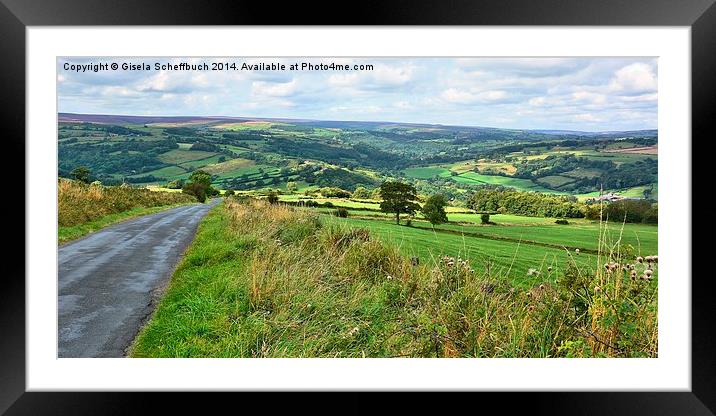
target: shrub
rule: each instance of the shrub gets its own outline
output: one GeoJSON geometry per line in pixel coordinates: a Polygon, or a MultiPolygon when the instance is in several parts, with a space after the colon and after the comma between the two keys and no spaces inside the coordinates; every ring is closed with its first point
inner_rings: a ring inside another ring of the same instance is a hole
{"type": "Polygon", "coordinates": [[[278,195],[276,192],[272,191],[270,191],[267,196],[267,198],[266,198],[269,203],[274,204],[278,203],[279,199],[278,195]]]}
{"type": "Polygon", "coordinates": [[[327,198],[349,198],[351,195],[351,193],[342,189],[333,187],[325,187],[320,189],[320,194],[327,198]]]}
{"type": "Polygon", "coordinates": [[[194,196],[197,201],[204,203],[207,197],[207,187],[200,183],[192,182],[184,185],[182,189],[182,193],[189,195],[194,196]]]}
{"type": "Polygon", "coordinates": [[[345,208],[340,207],[333,211],[333,215],[343,218],[347,218],[349,214],[348,210],[345,208]]]}
{"type": "Polygon", "coordinates": [[[180,179],[176,179],[178,180],[174,180],[167,183],[166,187],[169,189],[182,189],[182,188],[184,185],[184,180],[180,179]]]}
{"type": "Polygon", "coordinates": [[[555,220],[555,223],[561,225],[567,225],[569,224],[568,220],[564,219],[559,219],[555,220]]]}
{"type": "Polygon", "coordinates": [[[480,216],[481,222],[483,224],[490,224],[490,214],[486,213],[482,213],[480,216]]]}
{"type": "Polygon", "coordinates": [[[91,175],[90,171],[87,167],[83,166],[79,166],[74,169],[70,172],[70,178],[80,182],[86,183],[90,183],[90,175],[91,175]]]}

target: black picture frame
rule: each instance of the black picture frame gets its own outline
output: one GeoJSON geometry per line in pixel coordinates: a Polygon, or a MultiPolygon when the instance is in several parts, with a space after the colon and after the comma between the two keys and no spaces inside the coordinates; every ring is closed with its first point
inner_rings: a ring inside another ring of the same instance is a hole
{"type": "MultiPolygon", "coordinates": [[[[114,1],[102,0],[0,0],[0,85],[3,110],[0,117],[6,154],[11,154],[17,169],[25,171],[24,158],[15,157],[25,153],[25,30],[27,26],[84,25],[281,25],[347,24],[398,25],[522,25],[687,26],[691,28],[692,76],[692,138],[705,143],[715,114],[713,98],[716,93],[716,7],[713,0],[645,0],[633,1],[609,0],[509,0],[432,2],[428,1],[363,1],[358,4],[334,2],[249,2],[245,1],[137,0],[114,1]]],[[[506,393],[483,394],[474,405],[486,409],[495,404],[510,412],[599,415],[712,414],[716,409],[716,344],[714,320],[716,310],[710,289],[710,275],[702,275],[692,280],[692,388],[690,392],[506,393]]],[[[134,413],[139,410],[158,412],[168,400],[177,403],[202,401],[206,403],[205,412],[221,402],[174,393],[171,398],[125,393],[25,393],[25,262],[9,261],[16,267],[4,275],[0,298],[0,413],[19,414],[71,413],[75,414],[134,413]]],[[[5,236],[13,239],[6,252],[7,259],[25,258],[25,230],[19,221],[5,220],[6,225],[18,228],[5,236]]],[[[342,411],[371,411],[376,402],[363,396],[333,396],[342,411]]],[[[436,403],[424,396],[420,399],[390,399],[391,404],[381,406],[380,411],[399,409],[403,412],[436,403]]],[[[19,209],[25,212],[25,186],[23,192],[4,204],[6,215],[17,218],[19,209]]],[[[282,406],[295,409],[295,400],[274,401],[269,410],[273,411],[282,406]]],[[[456,402],[440,400],[443,414],[456,402]]],[[[689,223],[679,225],[692,229],[689,223]]]]}

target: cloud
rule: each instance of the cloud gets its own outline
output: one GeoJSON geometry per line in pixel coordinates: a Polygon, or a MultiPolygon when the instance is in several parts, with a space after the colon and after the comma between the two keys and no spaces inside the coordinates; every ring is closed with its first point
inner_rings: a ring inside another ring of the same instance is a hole
{"type": "Polygon", "coordinates": [[[594,123],[603,121],[603,119],[589,113],[581,113],[583,114],[578,114],[574,116],[573,117],[574,120],[580,122],[594,123]]]}
{"type": "Polygon", "coordinates": [[[509,96],[506,91],[498,90],[491,90],[474,93],[453,88],[450,88],[442,92],[441,96],[445,101],[453,103],[464,104],[468,104],[480,102],[496,102],[504,100],[509,96]]]}
{"type": "Polygon", "coordinates": [[[307,58],[91,58],[59,58],[57,78],[59,110],[65,112],[173,115],[199,115],[389,121],[501,127],[527,129],[626,130],[656,127],[658,96],[657,60],[653,58],[307,58]],[[298,62],[374,65],[372,71],[115,71],[84,73],[63,70],[63,63],[85,64],[97,62],[136,63],[224,62],[228,59],[241,63],[281,62],[287,65],[298,62]]]}
{"type": "Polygon", "coordinates": [[[297,83],[295,79],[291,81],[283,83],[274,83],[262,81],[254,81],[252,84],[252,94],[256,96],[285,97],[293,95],[297,90],[297,83]]]}
{"type": "Polygon", "coordinates": [[[616,72],[609,85],[612,91],[630,93],[639,93],[652,92],[657,90],[657,78],[651,67],[644,63],[634,63],[620,69],[616,72]]]}
{"type": "Polygon", "coordinates": [[[403,85],[412,80],[415,67],[411,65],[402,67],[401,65],[397,67],[393,66],[381,65],[376,68],[374,72],[371,73],[374,81],[379,84],[386,85],[403,85]]]}
{"type": "Polygon", "coordinates": [[[328,83],[335,86],[344,87],[353,86],[357,84],[359,80],[359,76],[356,72],[351,74],[345,74],[331,75],[328,79],[328,83]]]}

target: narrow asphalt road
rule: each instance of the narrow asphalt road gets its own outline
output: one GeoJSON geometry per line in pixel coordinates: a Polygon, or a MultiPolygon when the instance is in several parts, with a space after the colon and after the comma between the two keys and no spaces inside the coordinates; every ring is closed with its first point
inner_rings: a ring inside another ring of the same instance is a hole
{"type": "Polygon", "coordinates": [[[157,296],[168,281],[182,255],[194,237],[199,222],[211,208],[218,203],[218,199],[204,204],[188,205],[141,217],[114,225],[62,246],[58,249],[58,357],[122,357],[143,323],[152,311],[157,296]]]}

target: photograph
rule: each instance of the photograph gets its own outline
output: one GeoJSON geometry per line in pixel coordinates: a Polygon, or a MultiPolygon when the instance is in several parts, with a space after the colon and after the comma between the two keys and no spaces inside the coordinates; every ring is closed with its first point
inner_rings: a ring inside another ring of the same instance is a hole
{"type": "Polygon", "coordinates": [[[57,358],[642,358],[659,360],[659,56],[353,56],[65,56],[56,56],[57,290],[57,358]]]}

